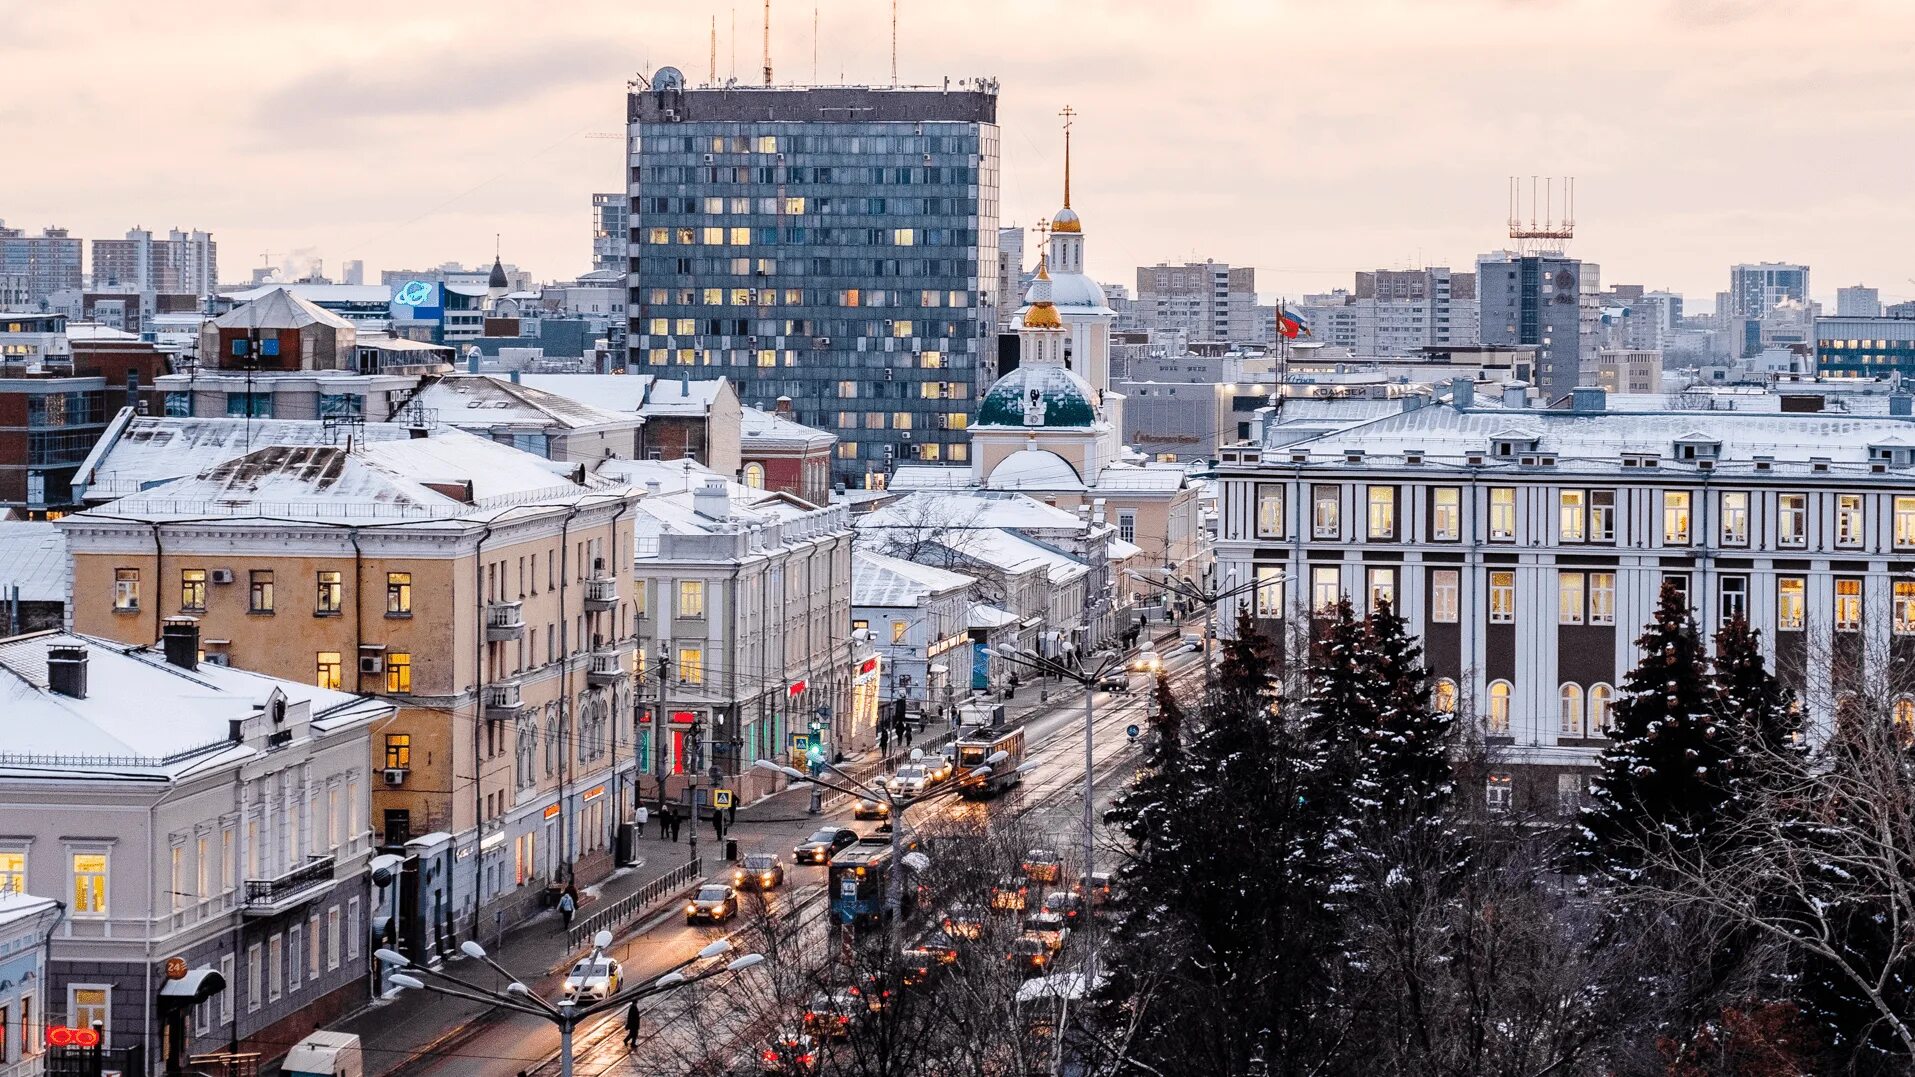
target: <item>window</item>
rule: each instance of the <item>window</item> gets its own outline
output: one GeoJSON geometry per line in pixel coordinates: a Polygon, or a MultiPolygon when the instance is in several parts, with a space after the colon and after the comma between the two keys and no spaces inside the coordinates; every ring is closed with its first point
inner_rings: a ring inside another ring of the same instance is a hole
{"type": "Polygon", "coordinates": [[[1583,732],[1585,716],[1584,707],[1584,693],[1582,687],[1573,683],[1566,683],[1561,686],[1559,697],[1559,733],[1568,736],[1580,736],[1583,732]]]}
{"type": "Polygon", "coordinates": [[[1892,704],[1891,713],[1892,727],[1898,742],[1905,747],[1915,743],[1915,698],[1904,695],[1896,698],[1892,704]]]}
{"type": "Polygon", "coordinates": [[[232,1024],[235,1012],[235,998],[237,994],[237,986],[235,982],[235,956],[230,954],[220,956],[218,968],[228,988],[218,994],[219,1020],[221,1024],[232,1024]]]}
{"type": "Polygon", "coordinates": [[[1802,577],[1780,577],[1777,581],[1777,612],[1776,625],[1778,630],[1799,631],[1805,627],[1806,595],[1806,580],[1802,577]]]}
{"type": "Polygon", "coordinates": [[[115,572],[114,597],[114,610],[119,611],[137,611],[140,607],[140,573],[138,569],[130,568],[117,568],[115,572]]]}
{"type": "Polygon", "coordinates": [[[1395,526],[1396,488],[1389,486],[1368,486],[1367,491],[1367,537],[1372,540],[1387,540],[1394,538],[1395,526]]]}
{"type": "Polygon", "coordinates": [[[343,607],[343,591],[342,572],[335,570],[327,570],[316,573],[316,600],[315,609],[316,615],[332,615],[340,613],[343,607]]]}
{"type": "Polygon", "coordinates": [[[1844,548],[1857,548],[1863,544],[1863,507],[1862,496],[1858,494],[1838,494],[1836,500],[1836,528],[1835,545],[1844,548]]]}
{"type": "Polygon", "coordinates": [[[318,652],[316,656],[316,683],[319,687],[335,690],[340,689],[343,682],[341,652],[318,652]]]}
{"type": "Polygon", "coordinates": [[[893,620],[891,627],[891,641],[894,645],[904,643],[908,630],[908,623],[901,620],[893,620]]]}
{"type": "Polygon", "coordinates": [[[744,472],[744,485],[753,489],[763,489],[765,480],[765,469],[761,463],[753,462],[745,465],[744,472]]]}
{"type": "Polygon", "coordinates": [[[108,914],[108,855],[106,851],[72,852],[70,859],[74,898],[72,908],[73,916],[104,917],[108,914]]]}
{"type": "Polygon", "coordinates": [[[1333,485],[1317,485],[1312,487],[1312,533],[1314,538],[1325,539],[1336,539],[1340,537],[1340,489],[1333,485]]]}
{"type": "Polygon", "coordinates": [[[1588,623],[1592,625],[1615,625],[1615,574],[1611,572],[1592,572],[1587,575],[1588,607],[1588,623]]]}
{"type": "Polygon", "coordinates": [[[1431,623],[1457,623],[1459,619],[1460,579],[1460,569],[1436,569],[1431,572],[1431,623]]]}
{"type": "Polygon", "coordinates": [[[1510,727],[1510,714],[1512,686],[1507,680],[1495,680],[1489,684],[1489,712],[1487,718],[1489,732],[1493,734],[1508,734],[1510,727]]]}
{"type": "Polygon", "coordinates": [[[24,894],[26,890],[26,851],[22,849],[0,851],[0,894],[24,894]]]}
{"type": "Polygon", "coordinates": [[[272,613],[274,608],[273,585],[273,572],[269,570],[254,570],[249,573],[249,613],[272,613]]]}
{"type": "Polygon", "coordinates": [[[284,938],[280,933],[274,933],[268,939],[268,1001],[277,1001],[283,993],[284,969],[284,938]]]}
{"type": "Polygon", "coordinates": [[[263,998],[263,949],[260,943],[255,943],[248,947],[248,1012],[260,1010],[263,998]]]}
{"type": "Polygon", "coordinates": [[[1614,689],[1606,683],[1597,683],[1589,689],[1588,702],[1589,734],[1597,736],[1605,735],[1613,723],[1614,689]]]}
{"type": "Polygon", "coordinates": [[[1493,571],[1489,573],[1489,598],[1490,624],[1513,624],[1515,620],[1514,599],[1514,572],[1506,571],[1493,571]]]}
{"type": "Polygon", "coordinates": [[[1395,602],[1395,582],[1396,574],[1394,569],[1373,567],[1368,570],[1367,611],[1374,614],[1382,603],[1388,603],[1394,608],[1395,602]]]}
{"type": "Polygon", "coordinates": [[[678,652],[678,683],[685,685],[703,685],[703,668],[702,647],[679,647],[678,652]]]}
{"type": "Polygon", "coordinates": [[[1516,531],[1516,506],[1515,489],[1510,487],[1492,487],[1489,492],[1490,503],[1489,520],[1489,539],[1493,542],[1514,542],[1516,531]]]}
{"type": "Polygon", "coordinates": [[[1895,579],[1892,583],[1892,632],[1896,635],[1915,635],[1915,580],[1905,579],[1895,579]]]}
{"type": "Polygon", "coordinates": [[[204,612],[206,603],[207,572],[203,569],[182,569],[181,576],[180,607],[182,611],[195,612],[204,612]]]}
{"type": "Polygon", "coordinates": [[[1835,630],[1839,632],[1855,632],[1860,630],[1862,613],[1862,581],[1858,578],[1838,578],[1835,582],[1834,621],[1835,630]]]}
{"type": "MultiPolygon", "coordinates": [[[[347,906],[346,951],[348,959],[357,960],[360,955],[361,913],[359,899],[356,897],[349,899],[347,906]]],[[[337,965],[335,944],[335,958],[333,965],[337,965]]],[[[525,835],[529,843],[531,834],[525,835]]]]}
{"type": "Polygon", "coordinates": [[[678,586],[677,615],[682,618],[698,618],[705,616],[705,603],[704,582],[699,580],[681,580],[678,586]]]}
{"type": "Polygon", "coordinates": [[[1584,490],[1561,490],[1558,495],[1559,507],[1559,541],[1566,543],[1580,543],[1585,541],[1587,532],[1587,496],[1584,490]]]}
{"type": "Polygon", "coordinates": [[[410,572],[388,572],[387,577],[387,616],[412,616],[412,577],[410,572]]]}
{"type": "Polygon", "coordinates": [[[1283,610],[1283,592],[1284,572],[1279,567],[1266,565],[1256,567],[1255,612],[1258,617],[1281,617],[1283,610]]]}
{"type": "Polygon", "coordinates": [[[305,931],[302,925],[294,924],[288,929],[290,961],[287,973],[287,988],[290,992],[299,990],[302,969],[301,960],[304,947],[305,931]]]}
{"type": "Polygon", "coordinates": [[[1432,706],[1438,714],[1454,714],[1457,706],[1457,683],[1451,678],[1439,678],[1434,684],[1432,694],[1432,706]]]}
{"type": "Polygon", "coordinates": [[[390,694],[409,694],[412,690],[412,666],[409,652],[393,652],[386,655],[386,692],[390,694]]]}
{"type": "Polygon", "coordinates": [[[1896,548],[1901,549],[1915,548],[1915,496],[1896,496],[1893,501],[1893,541],[1896,548]]]}
{"type": "Polygon", "coordinates": [[[1134,510],[1124,510],[1117,513],[1119,540],[1126,542],[1134,542],[1136,537],[1136,514],[1134,510]]]}
{"type": "Polygon", "coordinates": [[[1690,541],[1690,511],[1691,501],[1689,491],[1664,490],[1663,495],[1663,538],[1665,545],[1688,545],[1690,541]]]}
{"type": "Polygon", "coordinates": [[[1583,775],[1574,773],[1562,773],[1557,775],[1557,803],[1559,816],[1574,817],[1581,809],[1584,793],[1585,779],[1583,775]]]}
{"type": "Polygon", "coordinates": [[[184,857],[185,850],[183,845],[175,844],[170,847],[169,876],[168,893],[172,910],[176,912],[183,908],[188,896],[185,888],[184,857]]]}
{"type": "Polygon", "coordinates": [[[1613,543],[1616,537],[1615,524],[1615,492],[1611,490],[1596,490],[1590,492],[1588,538],[1590,542],[1601,543],[1613,543]]]}
{"type": "Polygon", "coordinates": [[[1724,545],[1743,546],[1748,544],[1749,509],[1749,494],[1743,491],[1726,491],[1721,494],[1720,542],[1724,545]]]}
{"type": "Polygon", "coordinates": [[[1585,621],[1585,601],[1586,579],[1584,572],[1560,571],[1559,576],[1559,624],[1570,625],[1582,625],[1585,621]]]}
{"type": "Polygon", "coordinates": [[[1725,625],[1735,620],[1746,620],[1749,579],[1746,575],[1725,575],[1719,579],[1718,590],[1718,604],[1719,622],[1725,625]]]}
{"type": "MultiPolygon", "coordinates": [[[[326,968],[331,971],[339,968],[341,961],[341,911],[339,906],[335,905],[327,910],[326,968]]],[[[314,970],[318,969],[319,951],[318,943],[315,938],[313,953],[314,970]]],[[[354,918],[356,921],[356,906],[354,918]]]]}
{"type": "Polygon", "coordinates": [[[1319,614],[1329,613],[1335,609],[1341,597],[1340,570],[1332,566],[1317,566],[1312,568],[1312,610],[1319,614]]]}
{"type": "Polygon", "coordinates": [[[410,769],[410,735],[402,733],[385,734],[385,769],[410,769]]]}
{"type": "Polygon", "coordinates": [[[103,985],[76,985],[69,986],[68,1026],[75,1028],[89,1028],[96,1024],[101,1026],[103,1033],[109,1030],[110,1007],[109,1003],[111,987],[103,985]]]}
{"type": "Polygon", "coordinates": [[[1513,781],[1509,774],[1491,774],[1486,778],[1485,801],[1487,809],[1492,812],[1507,812],[1513,807],[1513,781]]]}
{"type": "Polygon", "coordinates": [[[1805,493],[1778,494],[1777,544],[1783,546],[1802,546],[1806,540],[1806,530],[1807,510],[1805,493]]]}
{"type": "Polygon", "coordinates": [[[1258,537],[1280,538],[1283,533],[1283,488],[1275,485],[1258,485],[1256,489],[1256,513],[1255,528],[1258,537]]]}
{"type": "Polygon", "coordinates": [[[1436,487],[1432,491],[1431,541],[1459,541],[1461,532],[1461,490],[1456,487],[1436,487]]]}

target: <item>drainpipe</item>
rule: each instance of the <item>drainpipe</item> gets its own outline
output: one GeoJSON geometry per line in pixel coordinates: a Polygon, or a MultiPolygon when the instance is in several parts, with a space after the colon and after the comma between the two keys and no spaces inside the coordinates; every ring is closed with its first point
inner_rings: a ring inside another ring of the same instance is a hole
{"type": "MultiPolygon", "coordinates": [[[[475,640],[474,719],[472,726],[472,749],[474,761],[475,843],[474,867],[475,875],[472,917],[472,939],[479,940],[482,932],[481,911],[484,851],[478,845],[483,838],[484,816],[483,761],[480,756],[481,726],[486,720],[484,716],[484,689],[486,685],[486,670],[488,618],[487,599],[483,592],[483,546],[495,529],[495,520],[487,520],[475,546],[474,586],[479,622],[475,640]]],[[[515,747],[515,779],[516,783],[516,751],[515,747]]]]}
{"type": "Polygon", "coordinates": [[[363,620],[364,589],[363,584],[363,552],[360,544],[359,527],[349,525],[346,529],[354,551],[354,582],[353,587],[354,633],[355,647],[352,657],[355,669],[354,694],[363,694],[363,682],[364,672],[358,663],[364,649],[363,620]]]}
{"type": "Polygon", "coordinates": [[[570,694],[571,650],[575,642],[571,637],[571,626],[564,596],[569,588],[570,563],[569,546],[569,526],[581,507],[574,503],[561,524],[558,623],[561,635],[559,651],[561,697],[560,702],[558,740],[559,760],[558,775],[559,835],[560,849],[567,885],[574,882],[573,858],[570,846],[566,806],[568,756],[566,731],[573,716],[570,694]]]}

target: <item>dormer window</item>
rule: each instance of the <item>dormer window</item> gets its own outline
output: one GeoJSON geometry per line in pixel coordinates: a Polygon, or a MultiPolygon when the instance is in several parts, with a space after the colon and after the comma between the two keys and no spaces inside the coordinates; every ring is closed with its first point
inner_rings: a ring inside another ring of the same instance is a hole
{"type": "Polygon", "coordinates": [[[1869,445],[1868,450],[1870,462],[1888,467],[1906,467],[1915,461],[1915,448],[1897,441],[1869,445]]]}
{"type": "Polygon", "coordinates": [[[1699,433],[1685,436],[1674,441],[1673,459],[1690,462],[1719,459],[1721,450],[1721,442],[1713,437],[1699,433]]]}
{"type": "Polygon", "coordinates": [[[1490,436],[1490,454],[1499,458],[1517,457],[1525,453],[1534,453],[1540,439],[1531,433],[1520,431],[1507,431],[1490,436]]]}

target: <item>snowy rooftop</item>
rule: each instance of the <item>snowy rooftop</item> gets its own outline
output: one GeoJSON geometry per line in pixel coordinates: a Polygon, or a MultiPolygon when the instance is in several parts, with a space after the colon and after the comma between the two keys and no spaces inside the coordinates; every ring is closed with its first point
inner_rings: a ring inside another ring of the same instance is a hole
{"type": "Polygon", "coordinates": [[[369,304],[388,304],[392,296],[392,287],[384,285],[308,284],[291,284],[276,283],[237,292],[227,293],[226,297],[238,302],[249,303],[258,300],[275,291],[285,291],[298,298],[315,304],[325,302],[369,304]]]}
{"type": "Polygon", "coordinates": [[[967,619],[967,628],[989,630],[1017,623],[1016,616],[998,607],[983,603],[975,603],[970,608],[967,619]]]}
{"type": "Polygon", "coordinates": [[[836,435],[798,423],[785,416],[753,407],[743,407],[741,411],[740,433],[742,446],[746,451],[793,450],[827,448],[839,441],[836,435]]]}
{"type": "Polygon", "coordinates": [[[55,524],[48,522],[0,521],[0,599],[5,599],[17,585],[21,601],[29,602],[66,602],[69,571],[64,536],[55,524]]]}
{"type": "Polygon", "coordinates": [[[604,427],[635,427],[639,421],[633,414],[604,409],[574,398],[489,375],[450,375],[430,385],[417,398],[424,407],[435,410],[441,424],[470,429],[490,429],[504,427],[542,429],[557,425],[570,430],[604,427]]]}
{"type": "Polygon", "coordinates": [[[972,469],[964,465],[947,466],[939,465],[910,464],[896,466],[887,485],[888,490],[902,492],[925,490],[950,490],[971,488],[974,484],[972,469]]]}
{"type": "Polygon", "coordinates": [[[1028,448],[1008,455],[992,469],[986,481],[987,487],[997,490],[1055,490],[1082,491],[1086,487],[1075,468],[1058,454],[1047,450],[1028,448]]]}
{"type": "Polygon", "coordinates": [[[703,485],[707,479],[720,477],[717,472],[689,458],[673,460],[633,460],[610,458],[593,464],[593,474],[610,481],[646,489],[651,481],[659,484],[658,493],[678,493],[703,485]]]}
{"type": "Polygon", "coordinates": [[[549,374],[526,373],[521,376],[522,385],[587,403],[599,408],[619,412],[636,412],[641,409],[654,379],[651,375],[549,374]]]}
{"type": "Polygon", "coordinates": [[[932,528],[941,527],[1010,528],[1024,530],[1078,530],[1083,522],[1076,514],[1041,502],[1023,494],[988,492],[947,493],[917,492],[866,515],[859,520],[860,528],[932,528]]]}
{"type": "MultiPolygon", "coordinates": [[[[85,496],[92,503],[132,494],[164,482],[193,475],[262,446],[343,445],[346,431],[315,420],[238,419],[137,416],[125,411],[111,423],[72,481],[86,487],[85,496]]],[[[408,426],[371,423],[351,429],[355,440],[369,443],[404,440],[414,436],[408,426]]]]}
{"type": "Polygon", "coordinates": [[[707,380],[667,379],[655,380],[640,411],[646,416],[675,416],[700,417],[707,414],[726,387],[726,379],[721,377],[707,380]]]}
{"type": "Polygon", "coordinates": [[[0,928],[43,914],[55,912],[59,907],[55,899],[39,897],[28,894],[0,891],[0,928]]]}
{"type": "Polygon", "coordinates": [[[853,555],[853,580],[852,603],[857,606],[903,607],[916,605],[927,595],[959,589],[974,582],[973,577],[859,548],[853,555]]]}
{"type": "Polygon", "coordinates": [[[274,286],[264,294],[213,320],[212,324],[220,328],[262,329],[275,328],[301,328],[316,324],[336,329],[351,327],[350,321],[288,291],[286,286],[274,286]]]}

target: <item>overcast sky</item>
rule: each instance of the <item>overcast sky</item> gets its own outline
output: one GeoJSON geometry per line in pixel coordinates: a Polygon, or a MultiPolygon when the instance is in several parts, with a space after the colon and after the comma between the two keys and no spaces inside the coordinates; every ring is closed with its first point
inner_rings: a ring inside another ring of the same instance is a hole
{"type": "MultiPolygon", "coordinates": [[[[1807,261],[1818,298],[1860,280],[1897,299],[1915,295],[1915,200],[1908,197],[1915,147],[1915,3],[1901,0],[969,0],[901,0],[899,73],[907,83],[983,74],[1002,80],[1004,223],[1036,223],[1060,201],[1059,107],[1078,109],[1076,191],[1095,277],[1133,284],[1136,264],[1207,257],[1256,266],[1266,295],[1347,286],[1354,270],[1441,263],[1460,268],[1505,243],[1509,175],[1575,174],[1578,184],[1576,255],[1601,263],[1603,280],[1677,289],[1707,308],[1734,261],[1807,261]]],[[[719,20],[719,76],[732,73],[731,3],[589,2],[413,5],[351,0],[233,4],[1,0],[0,217],[14,227],[67,226],[80,236],[118,236],[131,225],[212,229],[228,280],[259,264],[322,257],[329,272],[351,257],[377,269],[488,260],[498,231],[507,259],[551,279],[589,269],[589,194],[620,186],[620,141],[589,136],[621,131],[626,79],[671,63],[699,82],[708,72],[710,18],[719,20]]],[[[816,45],[821,80],[889,81],[887,0],[821,0],[816,45]]],[[[773,10],[773,62],[780,80],[811,81],[814,4],[783,0],[773,10]]],[[[738,75],[759,78],[762,2],[736,6],[738,75]]]]}

